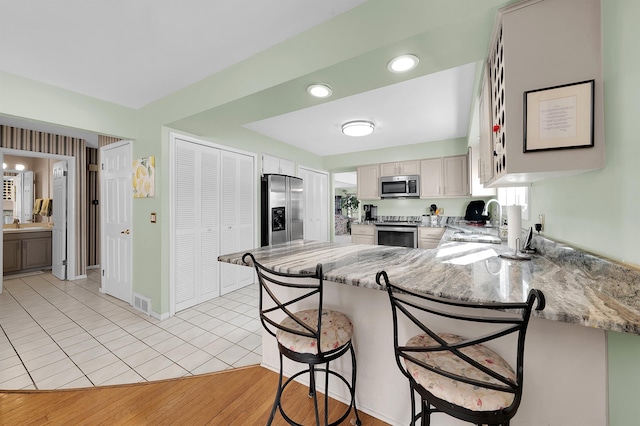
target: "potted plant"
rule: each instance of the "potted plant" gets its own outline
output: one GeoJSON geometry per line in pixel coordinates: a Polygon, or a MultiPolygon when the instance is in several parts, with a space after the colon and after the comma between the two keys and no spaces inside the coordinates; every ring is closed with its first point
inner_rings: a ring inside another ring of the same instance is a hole
{"type": "Polygon", "coordinates": [[[347,231],[350,235],[351,229],[351,223],[353,219],[353,212],[357,210],[359,205],[359,201],[354,193],[350,193],[352,194],[347,194],[345,190],[345,194],[341,200],[341,208],[346,209],[347,223],[347,231]]]}

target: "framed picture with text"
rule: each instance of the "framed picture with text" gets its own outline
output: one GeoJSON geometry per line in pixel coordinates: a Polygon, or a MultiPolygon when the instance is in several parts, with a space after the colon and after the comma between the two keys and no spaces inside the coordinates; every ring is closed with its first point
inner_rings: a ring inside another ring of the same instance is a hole
{"type": "Polygon", "coordinates": [[[524,92],[524,135],[523,152],[594,147],[594,80],[580,82],[524,92]]]}

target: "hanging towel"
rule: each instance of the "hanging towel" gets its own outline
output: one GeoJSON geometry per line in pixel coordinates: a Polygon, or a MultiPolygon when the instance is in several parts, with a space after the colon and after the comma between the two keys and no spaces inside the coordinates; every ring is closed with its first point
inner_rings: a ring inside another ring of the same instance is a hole
{"type": "Polygon", "coordinates": [[[45,198],[47,199],[43,199],[40,215],[45,216],[51,216],[52,212],[52,206],[53,200],[50,198],[45,198]]]}
{"type": "Polygon", "coordinates": [[[43,200],[41,199],[36,199],[32,214],[36,215],[40,214],[40,212],[42,208],[42,204],[43,200]]]}

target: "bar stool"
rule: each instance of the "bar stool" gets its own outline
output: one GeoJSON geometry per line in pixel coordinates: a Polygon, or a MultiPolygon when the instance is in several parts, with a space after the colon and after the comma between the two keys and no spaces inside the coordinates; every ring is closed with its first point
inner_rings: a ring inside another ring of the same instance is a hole
{"type": "Polygon", "coordinates": [[[347,316],[337,311],[323,309],[323,280],[322,265],[318,264],[313,274],[302,274],[282,273],[270,270],[258,262],[251,253],[244,253],[243,262],[254,266],[261,287],[259,301],[260,318],[265,330],[277,339],[278,344],[280,365],[278,387],[272,409],[267,424],[272,424],[277,408],[289,424],[300,425],[288,416],[283,409],[280,398],[288,384],[299,376],[309,372],[309,398],[313,397],[316,425],[320,425],[320,412],[317,399],[315,372],[325,373],[324,403],[324,425],[333,426],[340,424],[348,417],[353,408],[356,418],[356,425],[362,425],[356,406],[355,397],[356,374],[357,372],[355,354],[352,343],[353,326],[347,316]],[[351,401],[345,412],[336,420],[329,424],[328,402],[329,376],[334,376],[342,381],[350,393],[351,401]],[[350,383],[343,375],[329,369],[329,363],[347,353],[350,352],[352,364],[352,374],[350,383]],[[291,360],[308,365],[305,370],[297,372],[283,383],[283,356],[291,360]],[[315,308],[295,311],[292,305],[304,300],[315,308]],[[282,296],[282,289],[286,289],[287,296],[282,296]],[[324,367],[316,367],[324,363],[324,367]]]}
{"type": "Polygon", "coordinates": [[[379,271],[376,276],[377,283],[386,287],[391,304],[394,330],[394,345],[396,362],[401,371],[409,379],[412,407],[411,424],[422,418],[422,425],[430,425],[431,413],[442,412],[458,419],[479,425],[508,425],[520,405],[523,387],[523,370],[525,335],[531,313],[536,302],[536,310],[544,310],[545,302],[543,292],[531,289],[525,303],[474,303],[442,298],[416,292],[391,284],[386,271],[379,271]],[[515,371],[507,361],[486,346],[487,341],[493,343],[506,336],[517,342],[515,371]],[[398,328],[399,316],[403,322],[402,329],[409,326],[419,329],[419,334],[410,337],[404,345],[399,344],[398,328]],[[433,331],[429,323],[448,328],[454,323],[465,331],[466,336],[433,331]],[[416,414],[415,406],[415,392],[420,396],[421,413],[416,414]],[[481,323],[482,327],[470,327],[469,322],[481,323]],[[422,321],[418,318],[432,317],[434,321],[422,321]]]}

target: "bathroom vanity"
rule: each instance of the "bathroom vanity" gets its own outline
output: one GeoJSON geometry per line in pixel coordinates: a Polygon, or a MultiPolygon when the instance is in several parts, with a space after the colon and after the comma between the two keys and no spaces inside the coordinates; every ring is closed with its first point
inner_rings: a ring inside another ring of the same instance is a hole
{"type": "Polygon", "coordinates": [[[41,227],[7,228],[3,229],[4,242],[3,243],[3,274],[13,273],[43,268],[50,267],[52,263],[52,231],[50,227],[41,227]]]}

